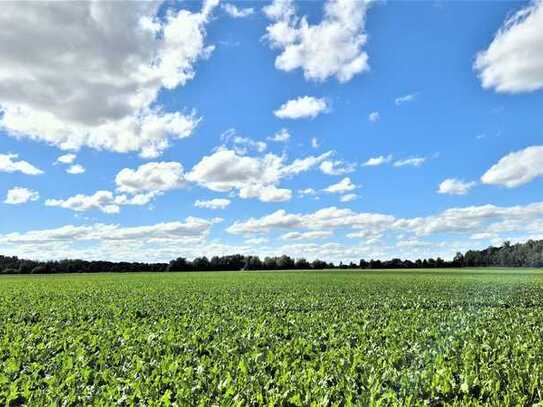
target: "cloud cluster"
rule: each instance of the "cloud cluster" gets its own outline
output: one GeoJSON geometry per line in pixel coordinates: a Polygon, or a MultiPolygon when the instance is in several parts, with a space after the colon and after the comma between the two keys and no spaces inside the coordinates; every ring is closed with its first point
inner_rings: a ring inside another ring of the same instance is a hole
{"type": "Polygon", "coordinates": [[[71,165],[68,169],[67,167],[66,172],[69,174],[75,175],[85,173],[86,170],[82,165],[78,164],[73,164],[75,165],[71,165]]]}
{"type": "Polygon", "coordinates": [[[227,199],[217,198],[216,199],[208,200],[197,200],[194,205],[196,207],[210,209],[214,210],[219,209],[225,209],[231,204],[231,200],[227,199]]]}
{"type": "Polygon", "coordinates": [[[416,98],[417,94],[415,93],[410,93],[412,94],[407,94],[396,98],[395,100],[395,104],[398,106],[399,106],[406,103],[413,102],[416,98]]]}
{"type": "Polygon", "coordinates": [[[243,18],[248,17],[254,14],[254,9],[252,8],[240,8],[233,4],[229,3],[223,3],[221,7],[230,17],[235,18],[243,18]]]}
{"type": "Polygon", "coordinates": [[[185,222],[178,222],[160,223],[148,226],[124,227],[114,224],[97,224],[86,226],[80,226],[68,225],[52,229],[38,230],[34,230],[22,233],[12,233],[0,235],[0,243],[24,244],[31,243],[45,243],[59,241],[121,241],[140,240],[144,241],[165,240],[177,240],[187,238],[202,238],[207,235],[212,225],[221,220],[217,219],[208,220],[194,217],[187,217],[185,222]]]}
{"type": "Polygon", "coordinates": [[[334,161],[330,160],[326,160],[321,163],[319,168],[324,174],[331,175],[343,175],[355,171],[356,164],[352,163],[347,163],[340,160],[336,160],[334,161]]]}
{"type": "Polygon", "coordinates": [[[378,166],[389,163],[392,161],[392,155],[385,156],[381,155],[381,156],[369,158],[369,159],[361,165],[365,166],[378,166]]]}
{"type": "Polygon", "coordinates": [[[371,239],[377,238],[386,233],[402,236],[402,240],[425,236],[447,234],[471,235],[481,233],[492,233],[496,236],[506,233],[514,233],[531,234],[538,233],[543,225],[543,202],[537,202],[532,204],[521,206],[501,207],[493,205],[484,205],[459,208],[451,208],[437,214],[424,217],[406,218],[398,218],[388,214],[356,212],[350,209],[345,209],[334,207],[324,208],[312,213],[305,214],[295,213],[289,213],[284,210],[280,210],[259,218],[253,218],[243,221],[236,221],[226,229],[228,233],[245,235],[259,233],[265,233],[275,230],[320,230],[353,229],[357,231],[348,234],[347,237],[371,239]]]}
{"type": "Polygon", "coordinates": [[[394,162],[394,167],[401,167],[408,166],[419,167],[423,165],[427,160],[427,158],[425,157],[415,157],[406,159],[399,160],[394,162]]]}
{"type": "Polygon", "coordinates": [[[441,194],[456,195],[464,195],[468,193],[476,184],[476,182],[468,182],[460,180],[453,178],[449,178],[441,182],[438,188],[437,192],[441,194]]]}
{"type": "Polygon", "coordinates": [[[328,0],[324,5],[324,13],[322,21],[318,24],[310,25],[306,17],[298,17],[293,0],[274,0],[272,4],[264,8],[265,15],[273,22],[267,28],[266,38],[273,49],[278,49],[280,52],[275,61],[276,68],[287,72],[302,68],[306,80],[323,81],[333,76],[340,82],[348,82],[357,74],[369,70],[367,53],[363,50],[367,37],[364,32],[365,20],[368,5],[366,1],[352,0],[328,0]]]}
{"type": "Polygon", "coordinates": [[[371,112],[368,117],[369,121],[373,123],[375,123],[379,121],[380,120],[380,116],[379,112],[371,112]]]}
{"type": "Polygon", "coordinates": [[[22,187],[14,187],[7,191],[6,199],[4,201],[5,204],[18,205],[26,203],[30,201],[35,201],[39,199],[39,193],[30,189],[22,187]]]}
{"type": "Polygon", "coordinates": [[[146,193],[160,193],[179,188],[185,184],[185,176],[183,166],[177,162],[151,162],[139,166],[136,170],[124,168],[116,175],[115,182],[117,186],[117,191],[131,194],[146,193]]]}
{"type": "Polygon", "coordinates": [[[66,154],[59,156],[55,162],[55,164],[67,164],[65,165],[73,164],[75,161],[77,157],[77,155],[72,153],[67,153],[69,154],[66,154]]]}
{"type": "Polygon", "coordinates": [[[160,90],[182,86],[195,76],[194,66],[199,60],[207,58],[214,48],[205,44],[206,26],[217,1],[205,1],[201,11],[193,13],[183,9],[176,12],[170,10],[161,22],[156,17],[161,2],[7,2],[3,4],[0,19],[0,56],[2,63],[0,70],[0,126],[11,135],[45,142],[64,150],[77,150],[84,146],[96,149],[120,152],[138,152],[143,157],[156,157],[169,146],[171,140],[189,137],[200,120],[192,113],[166,112],[155,102],[160,90]]]}
{"type": "Polygon", "coordinates": [[[289,100],[281,106],[278,110],[274,111],[275,116],[281,119],[297,119],[308,118],[312,119],[318,116],[319,114],[328,110],[328,104],[324,98],[317,98],[309,96],[304,96],[296,99],[289,100]]]}
{"type": "Polygon", "coordinates": [[[290,138],[291,136],[288,131],[288,130],[283,128],[276,133],[275,132],[274,136],[268,138],[270,141],[286,143],[290,138]]]}
{"type": "Polygon", "coordinates": [[[483,88],[490,89],[505,93],[513,93],[528,92],[543,89],[543,55],[541,51],[543,43],[543,1],[536,0],[527,7],[519,11],[509,18],[498,32],[488,48],[478,54],[474,66],[478,72],[483,88]]]}
{"type": "Polygon", "coordinates": [[[77,155],[72,153],[67,153],[69,154],[60,155],[54,163],[54,165],[59,164],[64,164],[70,166],[66,169],[66,173],[76,175],[84,173],[87,170],[80,164],[75,164],[75,160],[77,159],[77,155]]]}
{"type": "Polygon", "coordinates": [[[342,179],[342,180],[335,184],[333,184],[329,186],[324,189],[325,192],[334,193],[343,193],[350,192],[356,189],[357,187],[358,186],[354,185],[349,177],[346,177],[342,179]]]}
{"type": "Polygon", "coordinates": [[[34,166],[28,162],[22,160],[18,160],[18,154],[0,154],[0,172],[5,172],[10,173],[19,172],[28,175],[38,175],[43,174],[43,171],[34,166]]]}
{"type": "Polygon", "coordinates": [[[223,192],[237,191],[239,196],[244,199],[257,198],[264,202],[279,202],[291,199],[292,191],[278,186],[281,180],[311,169],[319,164],[331,155],[331,151],[319,156],[310,156],[303,159],[297,159],[289,164],[285,163],[285,158],[272,154],[267,154],[262,157],[254,157],[238,155],[234,150],[221,149],[208,156],[203,157],[192,169],[190,173],[186,175],[186,179],[214,191],[223,192]]]}
{"type": "Polygon", "coordinates": [[[502,158],[494,165],[481,177],[481,181],[486,184],[501,185],[511,188],[517,187],[530,182],[538,177],[543,176],[543,146],[532,146],[522,150],[510,153],[502,158]]]}

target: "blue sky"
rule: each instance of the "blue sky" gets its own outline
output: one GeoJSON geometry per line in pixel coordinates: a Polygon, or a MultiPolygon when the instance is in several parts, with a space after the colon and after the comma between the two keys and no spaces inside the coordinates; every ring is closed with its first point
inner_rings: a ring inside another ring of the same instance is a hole
{"type": "Polygon", "coordinates": [[[0,120],[0,252],[32,258],[71,258],[164,261],[174,257],[238,253],[346,260],[398,257],[453,256],[455,252],[513,240],[540,239],[543,225],[541,115],[543,93],[543,2],[371,2],[329,0],[321,2],[231,2],[101,3],[71,2],[8,4],[0,22],[0,120]]]}

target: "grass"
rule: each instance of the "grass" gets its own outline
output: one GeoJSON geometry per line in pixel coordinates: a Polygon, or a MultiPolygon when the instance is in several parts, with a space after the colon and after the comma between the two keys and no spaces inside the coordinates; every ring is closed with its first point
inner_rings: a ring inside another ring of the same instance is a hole
{"type": "Polygon", "coordinates": [[[248,272],[0,276],[0,402],[11,405],[213,405],[533,405],[543,400],[543,271],[507,269],[466,269],[454,270],[278,272],[248,272]]]}

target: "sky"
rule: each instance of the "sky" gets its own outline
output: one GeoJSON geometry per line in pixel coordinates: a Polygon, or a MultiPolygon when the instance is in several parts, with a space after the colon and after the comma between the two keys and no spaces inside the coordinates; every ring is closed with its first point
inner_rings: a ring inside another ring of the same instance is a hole
{"type": "Polygon", "coordinates": [[[141,261],[167,261],[173,258],[241,253],[264,256],[283,255],[345,262],[372,259],[435,257],[452,258],[456,252],[543,237],[543,129],[543,2],[361,1],[353,0],[242,2],[200,2],[64,2],[3,2],[0,24],[0,254],[36,259],[72,258],[141,261]]]}

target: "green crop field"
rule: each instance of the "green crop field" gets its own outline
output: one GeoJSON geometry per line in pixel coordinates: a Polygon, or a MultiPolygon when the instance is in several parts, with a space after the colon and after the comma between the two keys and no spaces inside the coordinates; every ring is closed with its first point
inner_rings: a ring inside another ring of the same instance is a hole
{"type": "Polygon", "coordinates": [[[3,405],[157,405],[245,406],[250,405],[533,405],[543,400],[543,271],[528,270],[423,270],[411,271],[182,273],[21,276],[0,277],[0,399],[3,405]]]}

